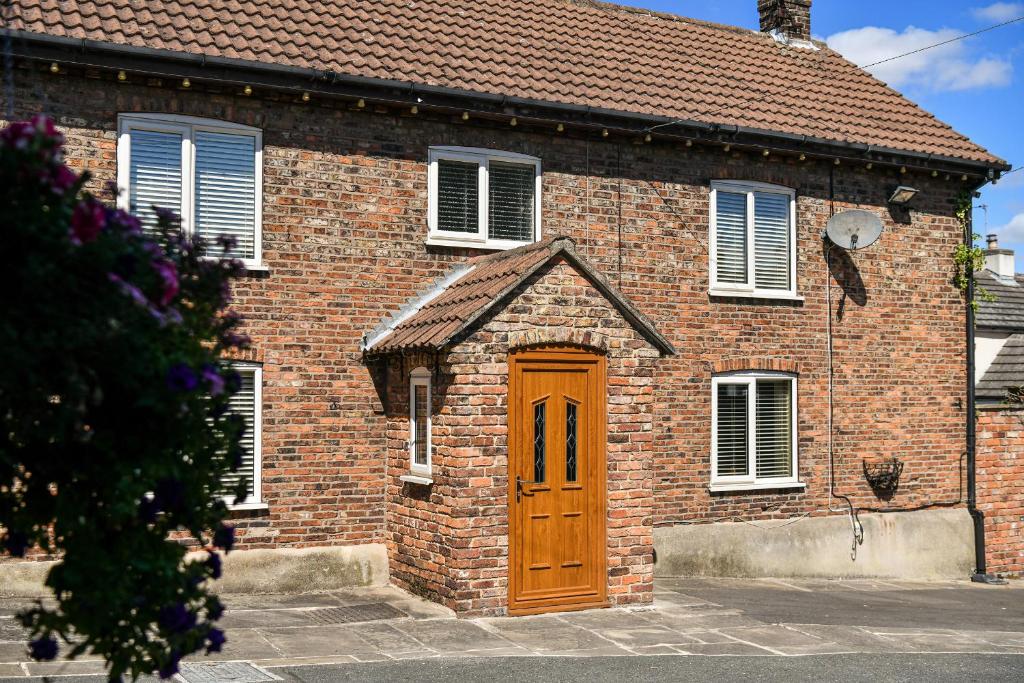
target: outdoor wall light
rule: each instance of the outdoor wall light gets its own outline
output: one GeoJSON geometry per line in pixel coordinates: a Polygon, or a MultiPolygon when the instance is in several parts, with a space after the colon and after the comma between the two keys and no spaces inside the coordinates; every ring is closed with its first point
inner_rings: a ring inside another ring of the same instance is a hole
{"type": "Polygon", "coordinates": [[[900,185],[894,190],[888,201],[890,204],[901,205],[907,205],[919,191],[917,189],[907,186],[900,185]]]}

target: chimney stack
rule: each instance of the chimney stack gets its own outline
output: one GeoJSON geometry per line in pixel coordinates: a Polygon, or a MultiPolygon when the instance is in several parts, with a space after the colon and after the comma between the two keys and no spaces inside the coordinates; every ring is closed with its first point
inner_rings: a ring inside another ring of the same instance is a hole
{"type": "Polygon", "coordinates": [[[1015,282],[1015,262],[1014,251],[1010,249],[999,248],[998,242],[998,238],[996,234],[988,234],[986,237],[987,248],[984,252],[986,269],[994,273],[999,279],[1010,282],[1015,282]]]}
{"type": "Polygon", "coordinates": [[[811,30],[810,13],[812,0],[758,0],[757,6],[760,18],[760,31],[782,37],[786,43],[790,40],[811,41],[811,30]]]}

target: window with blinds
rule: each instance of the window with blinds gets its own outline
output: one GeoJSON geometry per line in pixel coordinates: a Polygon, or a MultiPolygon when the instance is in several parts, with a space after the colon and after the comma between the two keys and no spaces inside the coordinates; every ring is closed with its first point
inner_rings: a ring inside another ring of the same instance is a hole
{"type": "Polygon", "coordinates": [[[409,440],[410,470],[416,473],[429,475],[431,470],[431,398],[430,371],[426,368],[420,367],[413,370],[410,375],[409,411],[410,425],[409,440]]]}
{"type": "Polygon", "coordinates": [[[248,267],[259,266],[261,258],[261,223],[262,144],[260,131],[244,126],[183,116],[131,114],[119,118],[118,173],[122,207],[138,215],[145,229],[153,230],[156,226],[155,208],[170,209],[180,216],[183,231],[203,239],[208,257],[242,259],[248,267]]]}
{"type": "Polygon", "coordinates": [[[740,183],[728,181],[712,182],[712,230],[711,241],[713,248],[711,282],[712,294],[726,295],[733,294],[763,295],[767,296],[796,295],[793,268],[795,223],[793,213],[794,193],[788,189],[754,183],[740,183]]]}
{"type": "Polygon", "coordinates": [[[261,413],[262,371],[261,367],[250,365],[233,365],[241,380],[239,390],[230,398],[228,412],[243,417],[245,428],[241,441],[243,452],[241,468],[234,472],[230,472],[222,478],[223,489],[231,504],[234,500],[233,492],[241,479],[245,479],[247,496],[243,503],[253,503],[261,501],[260,481],[261,451],[260,447],[261,431],[260,417],[261,413]]]}
{"type": "Polygon", "coordinates": [[[428,243],[451,246],[476,246],[499,249],[516,247],[539,239],[538,197],[540,177],[540,161],[532,157],[499,151],[456,147],[436,147],[430,149],[429,192],[429,228],[428,243]]]}
{"type": "Polygon", "coordinates": [[[255,138],[251,136],[199,131],[195,136],[195,233],[205,241],[209,255],[252,260],[255,256],[255,203],[256,199],[255,138]],[[231,249],[225,249],[217,242],[219,237],[234,238],[235,246],[231,249]]]}
{"type": "Polygon", "coordinates": [[[795,464],[795,421],[794,416],[796,381],[794,377],[777,375],[758,376],[741,374],[713,378],[713,423],[714,421],[712,486],[726,488],[730,485],[752,485],[797,484],[795,464]]]}

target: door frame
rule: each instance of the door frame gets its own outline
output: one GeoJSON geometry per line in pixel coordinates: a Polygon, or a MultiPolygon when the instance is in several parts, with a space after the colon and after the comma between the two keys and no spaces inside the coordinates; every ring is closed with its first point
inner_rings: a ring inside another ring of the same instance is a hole
{"type": "Polygon", "coordinates": [[[508,614],[520,615],[588,609],[608,606],[607,546],[607,359],[603,353],[579,347],[561,345],[515,350],[509,353],[507,466],[508,480],[508,614]],[[596,593],[583,595],[516,601],[520,587],[519,564],[522,551],[515,487],[515,477],[518,464],[526,455],[525,432],[519,425],[524,424],[519,398],[521,394],[522,370],[558,366],[578,367],[591,366],[595,382],[588,399],[594,403],[594,413],[597,417],[593,426],[593,457],[597,465],[593,469],[594,505],[589,523],[597,527],[596,538],[601,550],[596,554],[596,593]]]}

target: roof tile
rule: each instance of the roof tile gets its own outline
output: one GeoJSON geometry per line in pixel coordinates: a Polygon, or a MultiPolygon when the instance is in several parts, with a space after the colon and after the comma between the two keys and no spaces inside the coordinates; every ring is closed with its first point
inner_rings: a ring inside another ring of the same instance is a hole
{"type": "Polygon", "coordinates": [[[15,29],[160,49],[189,51],[366,76],[475,91],[500,92],[519,97],[768,130],[953,157],[984,163],[1001,161],[825,46],[815,52],[781,45],[765,34],[637,9],[580,0],[320,0],[264,0],[260,3],[217,0],[83,0],[61,3],[54,0],[15,0],[15,29]],[[195,32],[188,38],[180,32],[185,17],[195,32]]]}

